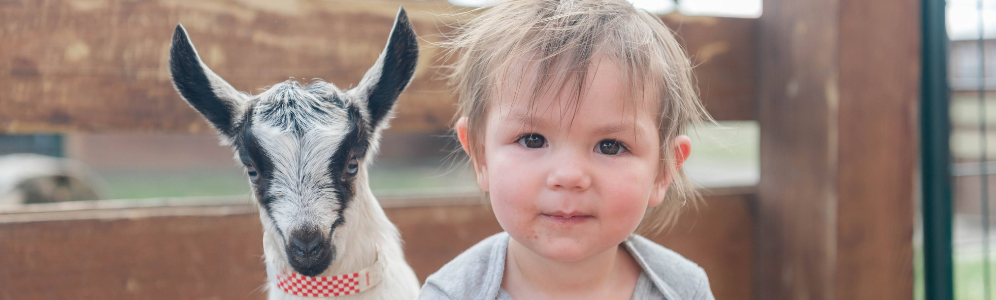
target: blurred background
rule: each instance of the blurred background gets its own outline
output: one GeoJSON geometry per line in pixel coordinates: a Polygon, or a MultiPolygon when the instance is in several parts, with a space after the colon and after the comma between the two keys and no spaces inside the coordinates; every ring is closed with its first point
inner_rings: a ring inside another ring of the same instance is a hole
{"type": "MultiPolygon", "coordinates": [[[[102,199],[131,199],[198,196],[247,196],[246,178],[228,148],[220,146],[216,135],[205,128],[199,128],[197,133],[175,132],[121,132],[115,129],[108,132],[72,132],[56,134],[0,134],[0,154],[30,153],[72,159],[89,167],[93,177],[102,182],[102,199]]],[[[382,150],[371,173],[371,186],[376,191],[435,189],[468,191],[476,187],[464,163],[466,159],[450,132],[442,128],[434,130],[415,131],[402,129],[388,132],[384,137],[382,150]]],[[[756,121],[721,121],[694,129],[696,152],[685,168],[697,183],[704,186],[753,186],[758,181],[758,131],[756,121]]],[[[761,0],[707,0],[685,1],[678,5],[671,1],[648,0],[633,0],[634,5],[658,14],[671,14],[755,18],[761,15],[761,0]]],[[[470,8],[483,6],[490,1],[452,0],[453,6],[470,8]]]]}
{"type": "MultiPolygon", "coordinates": [[[[983,221],[984,214],[982,201],[991,202],[994,194],[987,189],[996,183],[990,175],[986,177],[987,186],[982,185],[980,162],[984,160],[991,166],[995,152],[996,141],[991,128],[996,120],[996,96],[991,91],[996,88],[996,18],[996,1],[981,1],[951,0],[946,2],[946,32],[950,39],[948,57],[948,78],[950,86],[950,117],[951,127],[950,146],[952,159],[953,193],[953,218],[954,294],[956,299],[992,299],[993,287],[996,281],[985,271],[987,267],[992,270],[989,262],[993,248],[983,246],[990,230],[984,230],[983,221]]],[[[921,235],[917,235],[917,250],[922,249],[921,235]]],[[[988,204],[990,217],[996,211],[988,204]]],[[[923,276],[919,275],[917,280],[922,280],[923,276]]],[[[918,274],[924,271],[918,268],[918,274]]]]}
{"type": "MultiPolygon", "coordinates": [[[[462,11],[490,3],[486,0],[367,1],[355,0],[207,1],[93,0],[13,1],[0,1],[0,299],[98,298],[193,299],[264,298],[261,231],[244,172],[206,124],[173,90],[164,66],[173,25],[183,23],[208,66],[240,90],[253,92],[286,78],[325,78],[341,87],[354,85],[380,52],[398,6],[405,5],[422,40],[422,61],[411,85],[399,101],[398,113],[370,172],[370,185],[406,239],[406,255],[421,279],[480,239],[501,230],[481,200],[471,172],[448,129],[455,99],[435,74],[439,52],[432,45],[462,11]]],[[[684,170],[706,195],[704,205],[685,214],[676,228],[652,238],[705,267],[717,299],[947,299],[927,296],[919,166],[921,63],[925,52],[923,1],[630,0],[635,5],[657,14],[675,33],[693,60],[704,104],[718,122],[692,128],[693,153],[684,170]]],[[[996,153],[996,95],[978,93],[996,88],[996,0],[949,0],[944,10],[950,127],[951,198],[952,294],[956,299],[988,299],[996,280],[988,275],[982,203],[996,194],[982,186],[981,152],[996,158],[996,153]]]]}

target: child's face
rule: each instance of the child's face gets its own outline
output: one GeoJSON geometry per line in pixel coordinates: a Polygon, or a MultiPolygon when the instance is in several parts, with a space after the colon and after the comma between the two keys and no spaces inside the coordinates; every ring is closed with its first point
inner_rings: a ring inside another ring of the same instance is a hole
{"type": "MultiPolygon", "coordinates": [[[[635,230],[648,207],[660,204],[668,180],[659,180],[660,139],[653,116],[657,108],[645,99],[630,101],[629,84],[621,80],[621,71],[617,64],[607,59],[597,60],[588,73],[587,88],[576,111],[568,93],[556,100],[553,96],[541,98],[531,107],[526,100],[501,98],[490,110],[485,131],[483,160],[479,159],[479,185],[489,193],[493,209],[502,227],[517,241],[539,255],[558,261],[576,261],[616,246],[635,230]]],[[[529,95],[528,89],[518,92],[504,91],[502,95],[529,95]]]]}

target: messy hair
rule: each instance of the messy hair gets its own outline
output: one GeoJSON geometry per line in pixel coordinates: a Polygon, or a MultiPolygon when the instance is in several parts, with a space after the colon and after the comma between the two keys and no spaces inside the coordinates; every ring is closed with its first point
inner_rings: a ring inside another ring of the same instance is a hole
{"type": "MultiPolygon", "coordinates": [[[[592,63],[600,57],[607,57],[618,64],[626,80],[631,86],[630,99],[650,98],[657,110],[656,121],[661,142],[658,174],[671,174],[672,181],[661,205],[648,209],[638,229],[641,234],[656,234],[673,224],[686,203],[696,206],[702,200],[695,188],[676,165],[674,139],[685,132],[687,127],[711,119],[699,101],[691,72],[692,66],[674,36],[658,17],[644,10],[639,10],[624,0],[506,0],[468,13],[479,15],[463,22],[441,43],[450,62],[446,75],[449,83],[460,96],[457,118],[466,117],[468,126],[467,141],[472,163],[476,166],[483,153],[484,129],[489,112],[502,90],[518,91],[518,84],[525,84],[532,92],[530,105],[535,105],[535,99],[546,93],[568,93],[575,102],[570,105],[576,111],[585,89],[584,84],[592,63]],[[532,75],[521,76],[524,71],[532,75]]],[[[664,180],[663,175],[658,175],[657,180],[664,180]]]]}

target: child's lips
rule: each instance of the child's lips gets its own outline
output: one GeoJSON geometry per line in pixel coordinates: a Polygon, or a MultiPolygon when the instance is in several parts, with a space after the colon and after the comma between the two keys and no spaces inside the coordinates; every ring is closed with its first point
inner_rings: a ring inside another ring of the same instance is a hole
{"type": "Polygon", "coordinates": [[[590,215],[570,214],[564,214],[554,213],[550,214],[542,213],[541,217],[552,222],[563,225],[574,225],[583,223],[594,219],[594,216],[590,215]]]}

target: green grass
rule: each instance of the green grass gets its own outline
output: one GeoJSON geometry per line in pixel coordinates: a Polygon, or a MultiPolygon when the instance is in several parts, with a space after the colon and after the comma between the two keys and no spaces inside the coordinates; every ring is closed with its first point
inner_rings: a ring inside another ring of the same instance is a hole
{"type": "MultiPolygon", "coordinates": [[[[172,171],[154,170],[103,171],[98,173],[106,184],[108,199],[133,199],[170,197],[248,195],[250,191],[248,180],[241,169],[233,167],[229,169],[176,170],[172,171]]],[[[453,165],[441,162],[441,159],[431,159],[421,162],[393,162],[375,163],[370,172],[371,189],[376,190],[464,188],[476,186],[470,170],[462,164],[453,165]]]]}
{"type": "Polygon", "coordinates": [[[925,300],[924,279],[924,260],[922,246],[920,245],[914,245],[914,300],[925,300]]]}
{"type": "MultiPolygon", "coordinates": [[[[955,295],[955,299],[974,300],[980,300],[984,299],[984,282],[983,277],[984,265],[981,256],[975,257],[960,257],[956,255],[954,269],[955,295]]],[[[991,296],[996,295],[996,280],[996,273],[993,272],[993,262],[991,258],[990,263],[990,280],[989,284],[991,296]]]]}
{"type": "Polygon", "coordinates": [[[717,125],[709,124],[698,126],[690,129],[688,135],[692,141],[692,154],[688,160],[694,160],[728,162],[736,162],[746,164],[756,164],[759,157],[759,127],[756,121],[723,121],[717,125]]]}
{"type": "Polygon", "coordinates": [[[208,170],[157,171],[145,170],[117,171],[107,171],[98,173],[106,183],[108,198],[113,199],[133,199],[167,197],[249,195],[248,181],[239,169],[208,170]]]}
{"type": "Polygon", "coordinates": [[[472,171],[469,166],[462,164],[451,164],[440,159],[417,163],[374,163],[370,172],[370,184],[372,190],[425,189],[438,189],[476,187],[472,171]]]}
{"type": "MultiPolygon", "coordinates": [[[[954,287],[955,299],[962,300],[984,300],[984,284],[983,275],[984,265],[981,255],[972,255],[956,254],[954,261],[954,287]]],[[[915,247],[914,274],[914,300],[925,300],[924,265],[924,257],[920,246],[915,247]]],[[[992,268],[996,265],[996,255],[991,256],[990,267],[990,283],[989,283],[991,295],[990,299],[996,299],[996,269],[992,268]]]]}
{"type": "MultiPolygon", "coordinates": [[[[154,170],[135,170],[97,171],[107,184],[108,198],[117,199],[131,199],[172,197],[249,195],[248,180],[239,167],[216,169],[154,170]]],[[[706,170],[715,174],[757,172],[758,164],[758,130],[756,122],[745,121],[741,122],[724,122],[720,125],[706,125],[690,130],[689,136],[693,139],[693,153],[686,165],[686,169],[706,170]]],[[[373,163],[370,173],[370,181],[372,190],[429,189],[445,189],[450,188],[463,189],[475,187],[473,172],[464,164],[449,158],[437,157],[426,157],[412,160],[379,159],[373,163]]]]}

